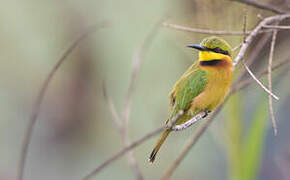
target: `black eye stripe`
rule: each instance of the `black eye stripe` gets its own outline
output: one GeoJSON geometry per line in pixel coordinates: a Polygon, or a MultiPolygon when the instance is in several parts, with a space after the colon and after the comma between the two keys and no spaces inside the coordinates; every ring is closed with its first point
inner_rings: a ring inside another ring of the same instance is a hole
{"type": "Polygon", "coordinates": [[[228,51],[225,51],[219,48],[215,48],[213,49],[207,48],[208,50],[216,53],[220,53],[225,55],[229,55],[228,51]]]}

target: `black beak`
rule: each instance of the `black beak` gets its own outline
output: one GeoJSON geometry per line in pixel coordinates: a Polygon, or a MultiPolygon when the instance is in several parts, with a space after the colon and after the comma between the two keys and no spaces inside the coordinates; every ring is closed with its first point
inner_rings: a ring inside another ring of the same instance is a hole
{"type": "Polygon", "coordinates": [[[187,45],[187,47],[194,48],[201,51],[205,51],[209,50],[205,47],[201,45],[189,44],[191,45],[187,45]]]}

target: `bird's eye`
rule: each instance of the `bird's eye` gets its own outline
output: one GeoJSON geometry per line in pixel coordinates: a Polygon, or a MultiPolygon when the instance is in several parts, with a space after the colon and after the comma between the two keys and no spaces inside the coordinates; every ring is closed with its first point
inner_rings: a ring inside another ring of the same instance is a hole
{"type": "Polygon", "coordinates": [[[216,47],[215,49],[214,47],[214,52],[223,54],[228,55],[229,55],[228,51],[225,51],[218,47],[216,47]]]}
{"type": "Polygon", "coordinates": [[[218,47],[217,47],[213,49],[217,52],[222,52],[223,50],[218,47]]]}

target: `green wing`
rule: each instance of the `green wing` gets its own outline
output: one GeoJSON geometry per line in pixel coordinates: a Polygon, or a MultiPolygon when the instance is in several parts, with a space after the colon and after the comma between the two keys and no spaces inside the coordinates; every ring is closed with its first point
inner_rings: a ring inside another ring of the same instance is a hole
{"type": "Polygon", "coordinates": [[[176,115],[180,110],[184,110],[186,112],[190,106],[192,100],[202,92],[206,86],[207,82],[207,73],[199,68],[196,63],[187,70],[181,78],[175,85],[173,90],[170,95],[171,105],[170,119],[176,115]]]}

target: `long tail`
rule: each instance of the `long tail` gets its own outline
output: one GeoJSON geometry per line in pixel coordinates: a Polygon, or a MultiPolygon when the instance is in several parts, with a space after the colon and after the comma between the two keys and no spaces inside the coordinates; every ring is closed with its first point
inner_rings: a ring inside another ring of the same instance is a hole
{"type": "Polygon", "coordinates": [[[164,142],[171,131],[172,130],[165,130],[160,138],[157,142],[151,154],[150,153],[149,162],[153,163],[156,157],[156,155],[163,143],[164,142]]]}

